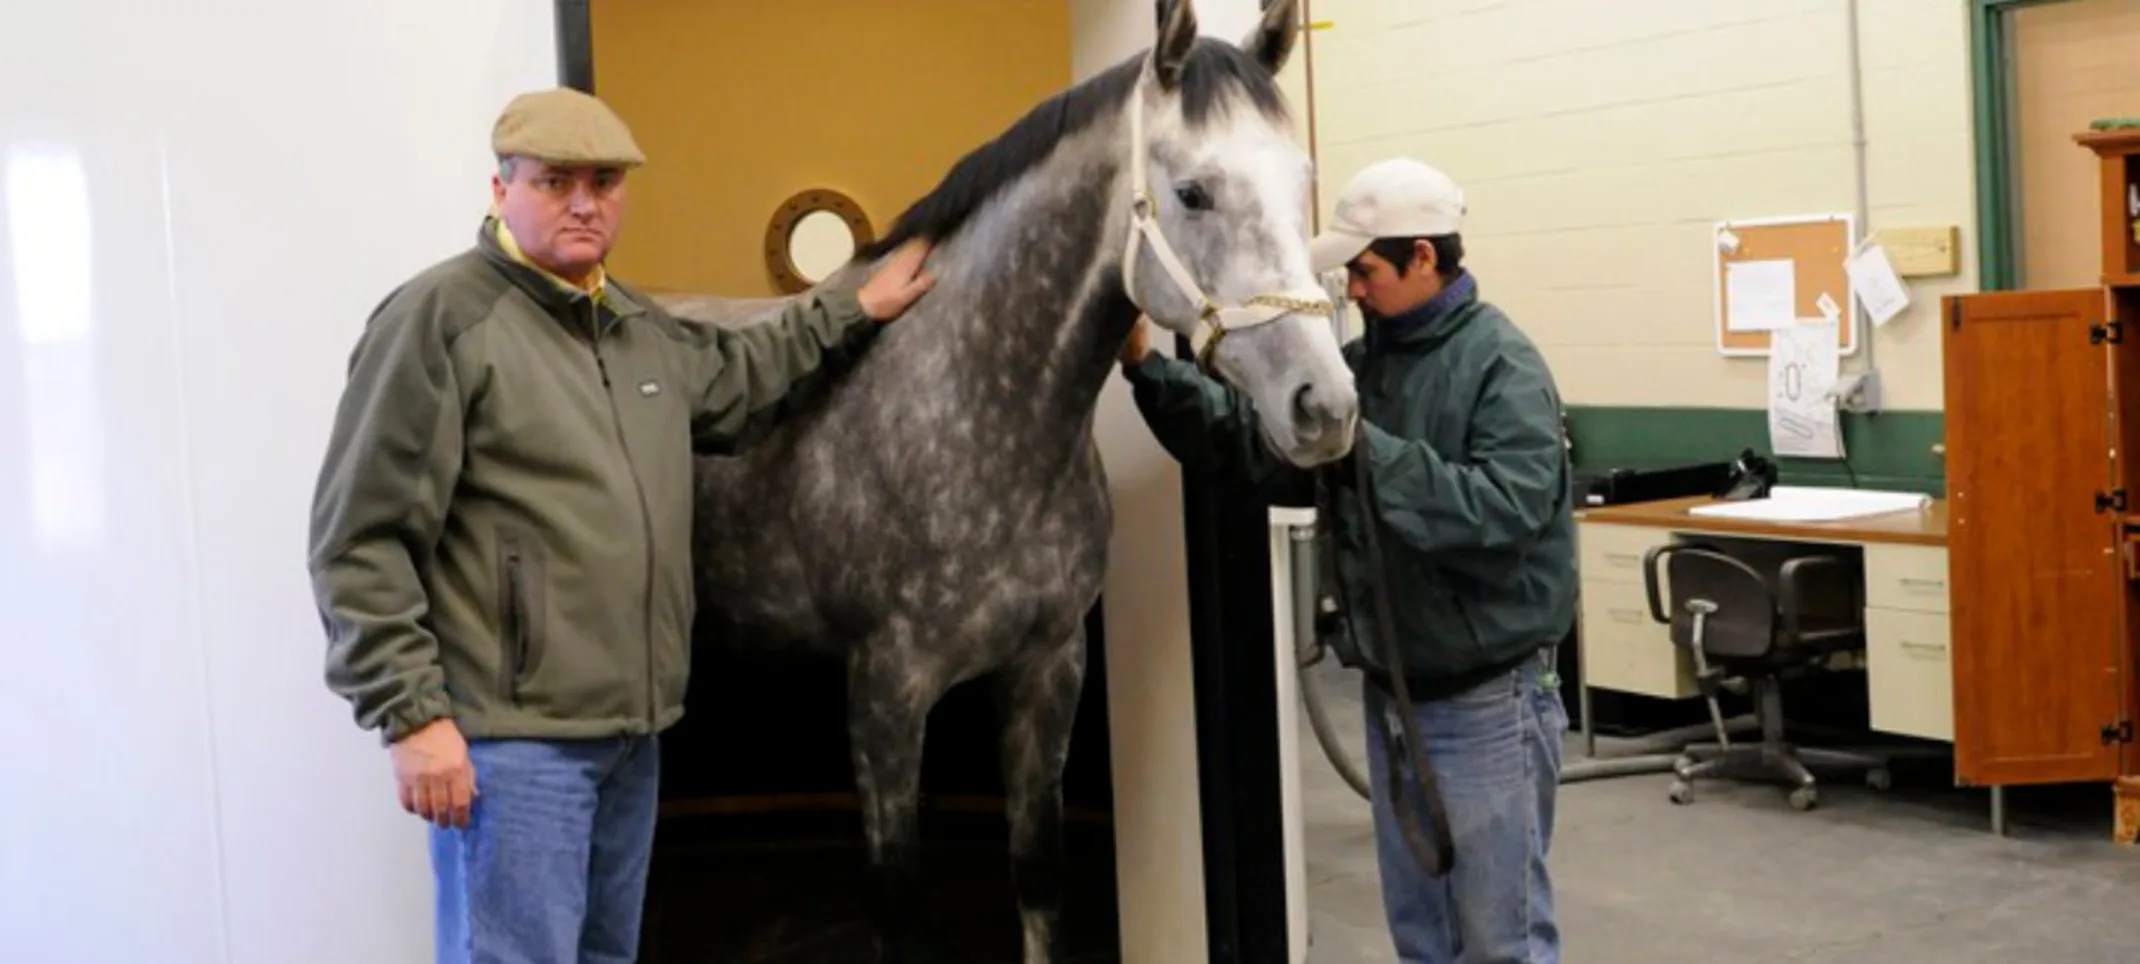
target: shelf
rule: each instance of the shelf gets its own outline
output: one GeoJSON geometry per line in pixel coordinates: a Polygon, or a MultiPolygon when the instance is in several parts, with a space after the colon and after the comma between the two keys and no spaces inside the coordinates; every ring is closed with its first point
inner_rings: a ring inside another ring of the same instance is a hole
{"type": "Polygon", "coordinates": [[[2101,239],[2101,261],[2103,284],[2113,287],[2140,287],[2140,127],[2091,132],[2074,135],[2076,142],[2092,151],[2099,159],[2099,212],[2101,239]]]}

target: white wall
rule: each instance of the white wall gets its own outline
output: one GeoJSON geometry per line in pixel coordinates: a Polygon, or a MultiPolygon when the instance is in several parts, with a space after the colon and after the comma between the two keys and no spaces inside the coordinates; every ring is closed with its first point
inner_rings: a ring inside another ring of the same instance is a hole
{"type": "MultiPolygon", "coordinates": [[[[1410,153],[1446,169],[1470,192],[1467,258],[1479,269],[1483,290],[1541,343],[1571,404],[1755,406],[1765,405],[1766,359],[1724,359],[1714,351],[1710,225],[1720,219],[1852,210],[1855,205],[1846,0],[1510,0],[1489,4],[1378,0],[1311,0],[1315,19],[1333,23],[1316,37],[1316,83],[1324,202],[1361,166],[1391,154],[1410,153]]],[[[1956,0],[1861,0],[1859,5],[1871,227],[1961,226],[1961,275],[1913,282],[1913,308],[1878,332],[1874,345],[1890,408],[1939,409],[1943,405],[1937,298],[1976,287],[1967,4],[1956,0]]]]}
{"type": "Polygon", "coordinates": [[[13,6],[4,29],[13,41],[0,64],[0,668],[0,707],[11,732],[0,744],[0,957],[43,964],[367,964],[428,960],[432,926],[422,826],[396,806],[385,754],[321,683],[322,636],[305,573],[306,510],[350,344],[375,301],[408,273],[467,244],[486,205],[488,124],[511,92],[555,80],[550,5],[498,0],[277,5],[225,0],[72,0],[13,6]]]}
{"type": "MultiPolygon", "coordinates": [[[[1126,382],[1114,377],[1104,389],[1095,418],[1095,431],[1109,478],[1115,515],[1109,570],[1103,591],[1114,795],[1119,924],[1124,964],[1157,964],[1208,959],[1185,557],[1179,468],[1155,441],[1136,410],[1126,382]]],[[[1081,82],[1150,44],[1157,33],[1151,0],[1067,0],[1071,3],[1073,81],[1081,82]]]]}

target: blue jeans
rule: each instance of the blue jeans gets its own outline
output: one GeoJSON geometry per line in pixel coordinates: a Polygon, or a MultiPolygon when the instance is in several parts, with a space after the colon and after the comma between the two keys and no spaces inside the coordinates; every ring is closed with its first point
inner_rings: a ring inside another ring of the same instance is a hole
{"type": "Polygon", "coordinates": [[[627,964],[636,958],[658,799],[659,745],[656,737],[565,741],[516,740],[470,741],[469,753],[476,772],[477,795],[467,829],[431,829],[431,853],[436,885],[436,957],[438,964],[627,964]]]}
{"type": "MultiPolygon", "coordinates": [[[[1560,951],[1547,858],[1551,838],[1566,718],[1550,649],[1516,670],[1449,698],[1415,703],[1421,737],[1445,802],[1456,857],[1447,878],[1431,878],[1415,859],[1392,812],[1385,740],[1389,731],[1401,736],[1396,700],[1371,681],[1364,686],[1367,744],[1379,869],[1386,915],[1399,961],[1416,964],[1559,964],[1560,951]]],[[[1409,775],[1414,759],[1408,752],[1400,764],[1409,775]]],[[[1407,778],[1408,803],[1419,797],[1407,778]]],[[[1430,828],[1422,806],[1418,826],[1430,828]]]]}

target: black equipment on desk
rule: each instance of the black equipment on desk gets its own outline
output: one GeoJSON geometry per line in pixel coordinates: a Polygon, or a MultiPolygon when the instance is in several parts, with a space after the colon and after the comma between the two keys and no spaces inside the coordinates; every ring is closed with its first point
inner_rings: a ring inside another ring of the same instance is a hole
{"type": "Polygon", "coordinates": [[[1699,495],[1720,495],[1742,475],[1742,466],[1753,453],[1743,453],[1738,462],[1711,462],[1649,467],[1614,467],[1595,472],[1578,473],[1576,481],[1580,503],[1585,506],[1615,505],[1699,495]]]}
{"type": "Polygon", "coordinates": [[[1714,493],[1716,498],[1726,501],[1741,501],[1767,497],[1778,479],[1778,469],[1772,461],[1749,449],[1743,449],[1737,460],[1731,464],[1729,480],[1714,493]]]}

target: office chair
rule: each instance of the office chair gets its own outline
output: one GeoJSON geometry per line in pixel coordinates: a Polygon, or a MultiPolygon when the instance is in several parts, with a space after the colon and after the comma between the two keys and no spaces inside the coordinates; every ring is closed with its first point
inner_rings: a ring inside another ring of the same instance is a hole
{"type": "Polygon", "coordinates": [[[1790,785],[1789,801],[1796,810],[1810,810],[1817,802],[1816,780],[1806,765],[1866,769],[1866,782],[1881,789],[1891,781],[1884,760],[1869,754],[1797,747],[1785,741],[1781,682],[1813,672],[1834,653],[1864,647],[1862,580],[1857,568],[1838,555],[1796,556],[1783,561],[1770,579],[1745,561],[1705,544],[1675,544],[1655,547],[1646,554],[1644,577],[1652,619],[1670,625],[1673,644],[1688,649],[1696,662],[1698,687],[1706,699],[1719,742],[1689,746],[1677,762],[1669,798],[1680,805],[1692,800],[1692,781],[1751,764],[1790,785]],[[1722,692],[1743,694],[1753,689],[1761,736],[1759,744],[1732,744],[1717,700],[1722,692]],[[1660,593],[1659,563],[1667,567],[1673,606],[1668,614],[1660,593]]]}

